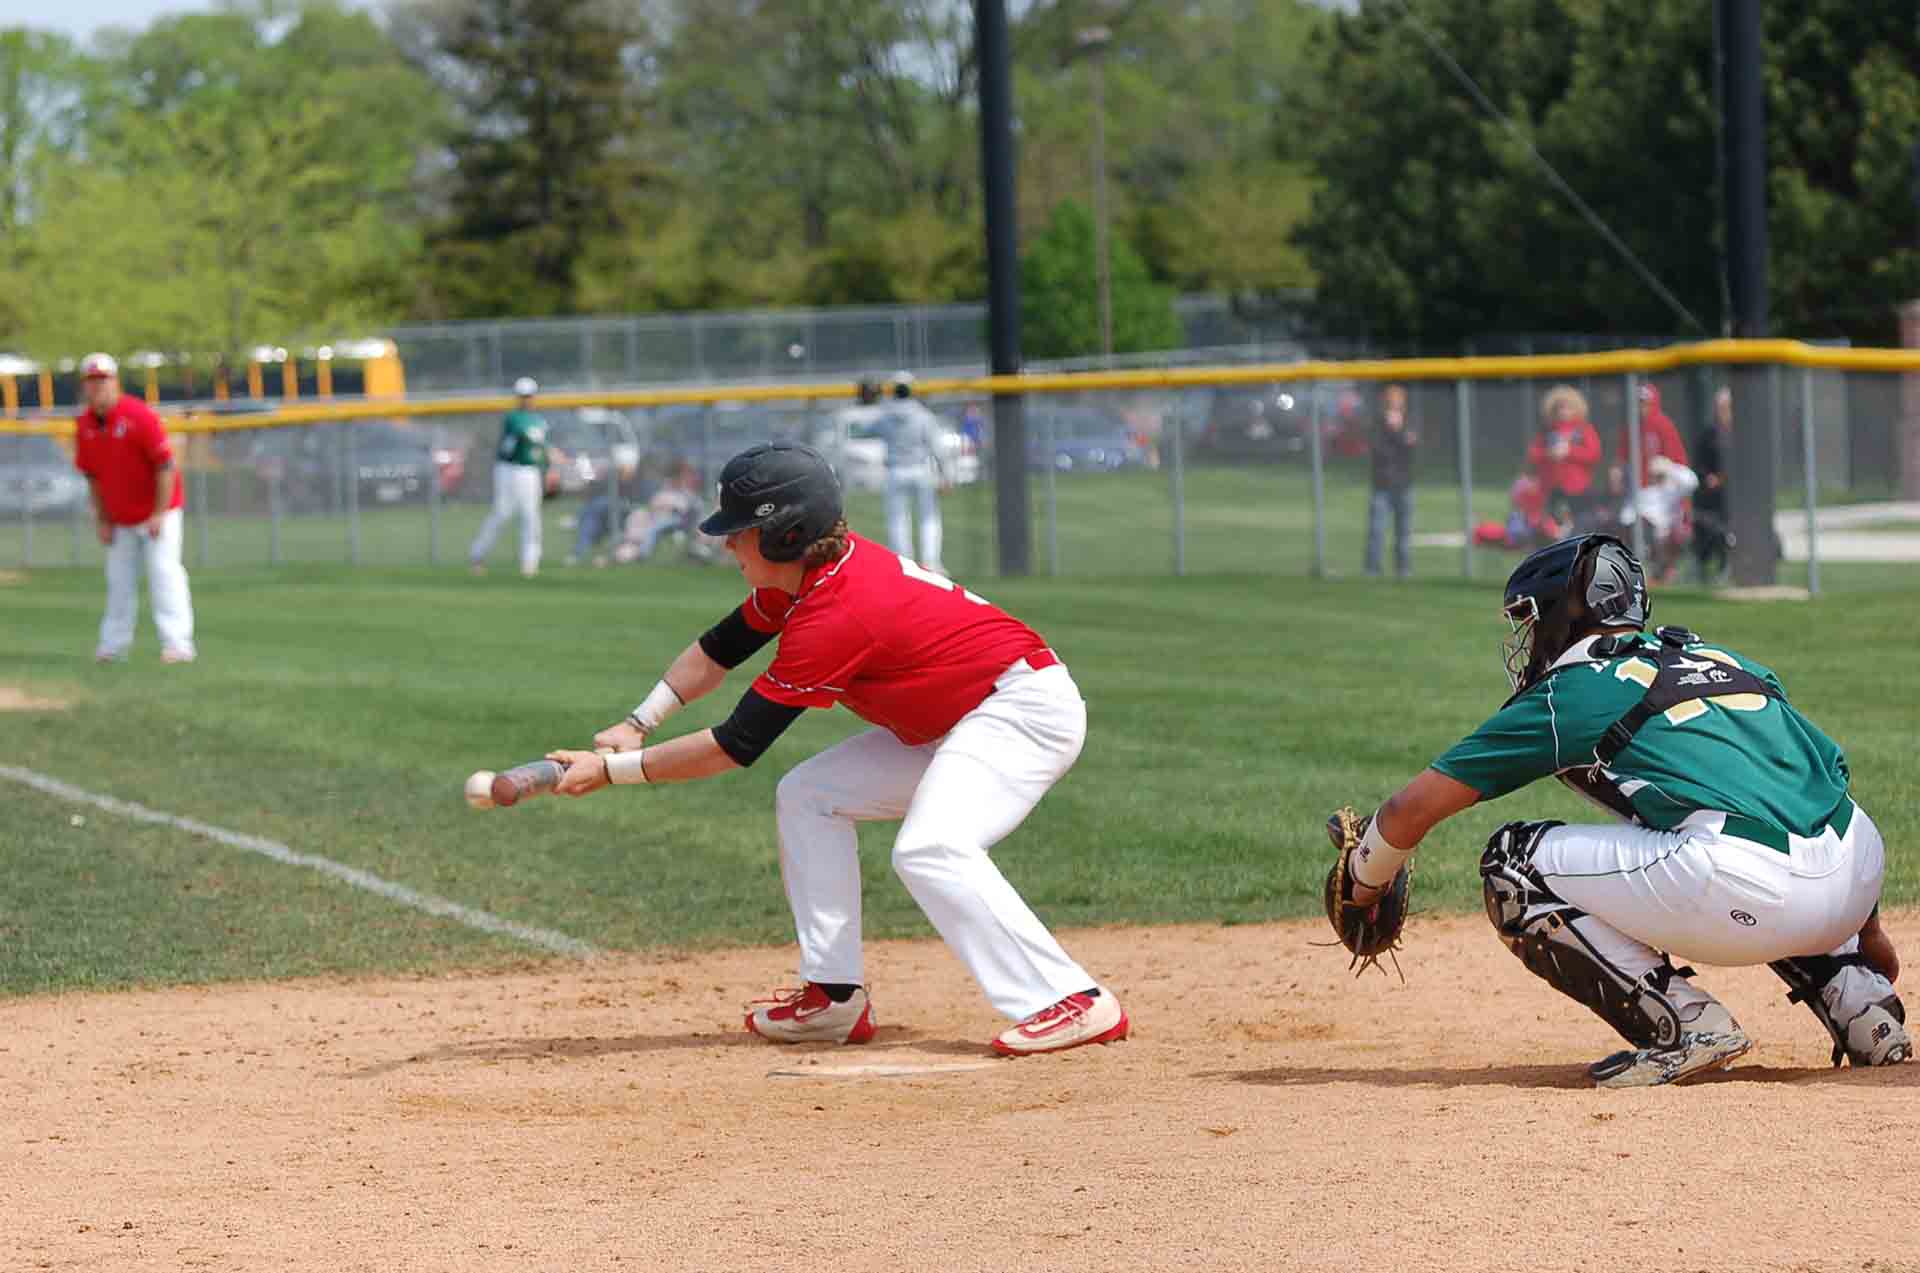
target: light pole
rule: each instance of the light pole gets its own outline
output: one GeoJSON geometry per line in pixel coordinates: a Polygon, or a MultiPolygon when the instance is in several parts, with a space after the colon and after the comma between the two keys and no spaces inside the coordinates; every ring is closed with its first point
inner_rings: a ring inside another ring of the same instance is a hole
{"type": "Polygon", "coordinates": [[[1095,134],[1093,161],[1096,233],[1096,267],[1101,333],[1101,351],[1104,364],[1111,367],[1113,349],[1109,228],[1106,187],[1106,162],[1104,92],[1104,55],[1112,41],[1111,30],[1105,26],[1092,26],[1075,32],[1076,54],[1090,57],[1095,134]]]}

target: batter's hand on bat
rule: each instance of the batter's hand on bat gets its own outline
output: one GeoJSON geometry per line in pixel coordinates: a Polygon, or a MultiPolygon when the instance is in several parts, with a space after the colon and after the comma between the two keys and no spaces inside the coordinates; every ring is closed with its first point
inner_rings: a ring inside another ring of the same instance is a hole
{"type": "Polygon", "coordinates": [[[615,751],[629,751],[641,749],[647,734],[628,720],[624,720],[595,734],[593,742],[597,748],[609,748],[615,751]]]}
{"type": "Polygon", "coordinates": [[[610,784],[603,754],[597,751],[575,750],[556,750],[548,753],[546,758],[567,767],[555,788],[556,794],[571,796],[584,796],[610,784]]]}

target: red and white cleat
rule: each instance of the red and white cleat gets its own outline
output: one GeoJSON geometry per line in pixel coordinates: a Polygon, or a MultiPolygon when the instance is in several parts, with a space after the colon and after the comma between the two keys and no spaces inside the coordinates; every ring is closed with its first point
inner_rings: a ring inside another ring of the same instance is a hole
{"type": "Polygon", "coordinates": [[[992,1044],[993,1050],[1004,1055],[1019,1056],[1063,1050],[1089,1044],[1103,1044],[1124,1039],[1128,1036],[1131,1024],[1116,998],[1110,991],[1095,988],[1070,995],[1000,1034],[992,1044]]]}
{"type": "Polygon", "coordinates": [[[821,1042],[860,1044],[872,1040],[877,1029],[867,989],[858,987],[845,1003],[836,1003],[817,985],[810,982],[800,988],[777,992],[772,999],[754,1001],[765,1006],[752,1008],[746,1016],[746,1029],[762,1037],[780,1043],[821,1042]]]}

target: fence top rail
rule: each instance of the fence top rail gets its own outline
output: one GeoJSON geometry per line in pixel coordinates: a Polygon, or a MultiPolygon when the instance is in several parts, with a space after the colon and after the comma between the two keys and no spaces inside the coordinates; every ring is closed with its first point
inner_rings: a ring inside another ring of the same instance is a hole
{"type": "MultiPolygon", "coordinates": [[[[1283,363],[920,379],[915,387],[922,396],[1041,394],[1117,389],[1158,389],[1326,380],[1446,380],[1525,379],[1661,372],[1688,365],[1773,364],[1843,371],[1920,372],[1920,350],[1818,347],[1794,340],[1714,340],[1647,349],[1629,349],[1584,354],[1398,359],[1304,360],[1283,363]]],[[[213,433],[374,418],[505,413],[518,401],[504,394],[434,398],[369,398],[312,400],[264,411],[239,414],[161,413],[168,429],[183,433],[213,433]]],[[[555,410],[588,406],[633,407],[781,402],[852,401],[857,387],[853,381],[834,381],[542,393],[540,404],[555,410]]],[[[38,414],[0,420],[0,434],[72,434],[72,417],[38,414]]]]}

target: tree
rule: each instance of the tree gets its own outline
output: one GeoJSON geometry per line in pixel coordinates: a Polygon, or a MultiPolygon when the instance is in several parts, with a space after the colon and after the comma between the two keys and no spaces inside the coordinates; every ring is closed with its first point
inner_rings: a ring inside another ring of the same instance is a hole
{"type": "MultiPolygon", "coordinates": [[[[1420,6],[1417,17],[1396,1],[1366,0],[1322,45],[1329,103],[1314,127],[1322,186],[1297,237],[1321,279],[1321,313],[1333,326],[1390,342],[1451,350],[1479,331],[1585,331],[1696,338],[1722,329],[1711,7],[1644,0],[1445,0],[1420,6]],[[1545,159],[1633,254],[1629,263],[1542,171],[1530,148],[1545,159]],[[1435,52],[1430,39],[1467,72],[1513,127],[1492,120],[1435,52]]],[[[1919,133],[1920,31],[1896,9],[1820,0],[1767,8],[1770,280],[1776,329],[1884,343],[1892,336],[1891,302],[1920,288],[1914,205],[1901,197],[1900,146],[1919,133]]]]}
{"type": "MultiPolygon", "coordinates": [[[[1021,265],[1021,318],[1026,354],[1035,359],[1073,358],[1100,353],[1101,345],[1094,221],[1089,211],[1074,200],[1066,200],[1056,207],[1045,229],[1027,249],[1021,265]]],[[[1180,323],[1172,308],[1172,291],[1151,281],[1143,260],[1123,241],[1112,241],[1110,280],[1114,353],[1129,353],[1178,347],[1181,339],[1180,323]]]]}
{"type": "Polygon", "coordinates": [[[404,66],[370,17],[318,0],[291,11],[263,0],[257,7],[166,20],[111,47],[87,107],[83,151],[52,167],[37,193],[25,239],[22,291],[30,297],[21,344],[52,357],[90,348],[209,352],[240,356],[257,343],[286,343],[310,332],[321,338],[392,317],[420,248],[411,208],[411,169],[439,111],[429,86],[404,66]]]}
{"type": "Polygon", "coordinates": [[[577,271],[596,238],[620,233],[630,201],[649,181],[646,165],[630,144],[639,120],[631,65],[649,55],[645,31],[632,6],[615,0],[440,0],[407,10],[401,27],[412,57],[458,104],[444,219],[432,240],[432,269],[443,309],[463,315],[566,312],[573,308],[577,271]]]}

